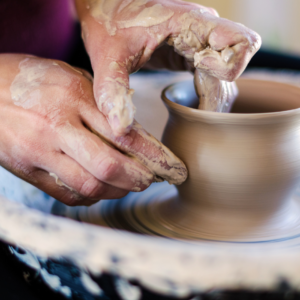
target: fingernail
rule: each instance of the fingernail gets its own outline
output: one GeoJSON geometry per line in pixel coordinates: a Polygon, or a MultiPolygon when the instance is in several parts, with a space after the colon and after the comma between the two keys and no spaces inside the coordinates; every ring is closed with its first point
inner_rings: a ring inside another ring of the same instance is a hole
{"type": "Polygon", "coordinates": [[[126,135],[131,129],[132,125],[125,127],[125,128],[120,125],[119,119],[115,116],[113,116],[112,121],[110,118],[108,121],[115,137],[120,137],[126,135]]]}

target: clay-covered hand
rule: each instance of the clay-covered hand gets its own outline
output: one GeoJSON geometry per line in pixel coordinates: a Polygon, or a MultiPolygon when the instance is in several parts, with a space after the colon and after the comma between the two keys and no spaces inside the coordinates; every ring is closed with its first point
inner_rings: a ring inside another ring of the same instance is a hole
{"type": "Polygon", "coordinates": [[[133,92],[129,87],[129,74],[138,70],[154,55],[147,66],[163,68],[177,69],[198,68],[222,80],[233,81],[239,76],[260,46],[261,42],[260,37],[254,32],[240,24],[235,23],[225,19],[219,18],[215,10],[198,5],[177,0],[76,0],[77,10],[82,26],[82,33],[86,48],[90,57],[95,76],[94,93],[99,109],[107,118],[115,135],[120,136],[129,132],[134,120],[135,108],[131,100],[133,92]],[[154,54],[155,49],[162,45],[165,41],[174,48],[181,56],[170,54],[170,46],[163,46],[154,54]]]}
{"type": "Polygon", "coordinates": [[[129,191],[141,191],[148,187],[152,181],[165,179],[175,183],[180,183],[186,179],[186,170],[183,163],[179,160],[165,147],[146,132],[135,122],[131,132],[124,137],[115,138],[106,119],[96,106],[93,94],[92,78],[87,74],[62,62],[21,55],[3,54],[0,57],[0,125],[1,136],[0,157],[0,165],[59,200],[69,205],[89,205],[101,199],[108,199],[124,197],[129,191]]]}

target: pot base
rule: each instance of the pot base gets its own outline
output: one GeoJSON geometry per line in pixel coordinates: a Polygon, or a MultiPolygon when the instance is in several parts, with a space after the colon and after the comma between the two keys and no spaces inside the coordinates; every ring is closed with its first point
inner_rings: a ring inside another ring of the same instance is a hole
{"type": "Polygon", "coordinates": [[[97,204],[89,208],[78,210],[78,208],[68,208],[64,215],[72,218],[76,218],[82,221],[112,228],[150,235],[162,236],[174,239],[187,240],[204,240],[234,242],[249,242],[253,243],[272,242],[292,239],[300,235],[300,195],[296,193],[288,203],[276,212],[272,212],[268,215],[257,212],[253,212],[248,215],[241,215],[237,212],[212,213],[211,208],[206,208],[195,210],[183,204],[178,198],[176,189],[172,186],[164,183],[162,184],[157,184],[142,193],[132,193],[125,197],[119,200],[104,200],[97,204]]]}

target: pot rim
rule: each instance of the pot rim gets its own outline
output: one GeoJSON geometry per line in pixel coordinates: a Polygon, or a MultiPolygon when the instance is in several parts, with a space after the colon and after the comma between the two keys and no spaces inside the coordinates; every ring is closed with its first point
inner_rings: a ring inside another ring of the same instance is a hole
{"type": "Polygon", "coordinates": [[[276,85],[276,87],[281,86],[289,89],[289,92],[299,94],[299,108],[298,108],[276,112],[260,113],[251,113],[247,114],[243,113],[223,113],[199,110],[194,108],[187,107],[174,102],[168,99],[166,95],[169,89],[179,84],[187,81],[182,81],[171,84],[164,88],[161,94],[161,98],[168,110],[176,113],[188,119],[200,121],[204,121],[210,123],[229,123],[227,124],[235,123],[246,124],[250,122],[253,124],[253,121],[261,121],[269,123],[275,121],[277,122],[290,120],[290,118],[295,116],[299,117],[300,111],[300,87],[295,86],[290,84],[278,82],[268,80],[252,79],[244,78],[240,78],[236,81],[239,86],[239,83],[244,83],[269,84],[276,85]]]}

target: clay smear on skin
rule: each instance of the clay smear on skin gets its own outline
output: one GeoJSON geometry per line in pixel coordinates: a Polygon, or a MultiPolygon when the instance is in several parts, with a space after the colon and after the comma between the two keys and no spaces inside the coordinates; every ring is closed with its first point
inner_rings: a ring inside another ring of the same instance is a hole
{"type": "MultiPolygon", "coordinates": [[[[169,25],[171,31],[176,30],[176,28],[180,27],[180,33],[174,36],[171,36],[167,41],[168,44],[174,47],[175,51],[186,58],[195,68],[208,71],[212,75],[219,78],[221,76],[226,78],[226,74],[214,74],[214,70],[203,64],[203,60],[209,57],[220,62],[220,66],[224,66],[224,72],[231,68],[231,66],[235,64],[239,58],[236,54],[234,49],[228,46],[223,49],[213,49],[209,42],[213,44],[214,38],[217,38],[217,35],[214,35],[214,30],[219,24],[220,19],[216,16],[213,16],[209,11],[202,9],[197,10],[192,10],[181,15],[176,21],[172,20],[169,25]]],[[[241,31],[240,36],[244,38],[241,41],[245,38],[241,31]]]]}
{"type": "MultiPolygon", "coordinates": [[[[158,182],[165,180],[172,184],[181,184],[187,179],[187,170],[183,162],[178,158],[165,146],[150,134],[146,132],[140,124],[134,121],[131,131],[135,131],[137,134],[132,137],[129,135],[117,138],[111,134],[104,132],[98,132],[92,131],[105,143],[116,149],[119,149],[133,159],[134,159],[143,165],[154,175],[154,180],[158,182]],[[140,139],[141,147],[135,150],[131,145],[131,144],[135,138],[140,139]]],[[[141,179],[141,170],[137,169],[139,176],[139,181],[146,185],[153,179],[149,177],[148,173],[145,173],[144,179],[141,179]]],[[[124,167],[127,174],[131,176],[135,168],[131,168],[131,164],[126,164],[124,167]]],[[[137,184],[137,188],[133,191],[139,191],[139,187],[137,184]]]]}
{"type": "Polygon", "coordinates": [[[46,74],[49,67],[47,63],[42,62],[38,63],[31,58],[27,58],[20,62],[19,67],[20,71],[15,78],[10,87],[11,96],[13,101],[15,105],[20,106],[26,109],[29,109],[35,106],[40,104],[41,94],[39,88],[40,85],[45,78],[45,74],[46,74]]]}
{"type": "Polygon", "coordinates": [[[103,86],[99,92],[100,96],[98,102],[99,107],[103,111],[108,110],[107,114],[110,123],[117,121],[120,127],[125,128],[131,125],[134,118],[135,113],[136,109],[132,101],[133,89],[128,89],[125,83],[122,78],[114,78],[106,77],[103,86]]]}
{"type": "Polygon", "coordinates": [[[120,65],[116,62],[114,61],[110,63],[109,67],[110,71],[119,72],[117,73],[124,74],[123,70],[122,72],[120,65]]]}
{"type": "Polygon", "coordinates": [[[199,97],[199,104],[198,109],[202,110],[218,112],[223,112],[227,113],[230,112],[232,105],[238,94],[238,89],[235,82],[228,82],[220,80],[218,78],[208,75],[207,73],[196,70],[194,76],[194,80],[196,92],[199,97]]]}
{"type": "MultiPolygon", "coordinates": [[[[117,127],[125,129],[125,131],[130,129],[134,119],[136,109],[132,101],[134,90],[129,88],[128,84],[123,78],[115,76],[114,78],[110,77],[106,77],[103,84],[99,88],[98,94],[101,95],[97,99],[98,106],[103,113],[108,116],[108,120],[112,128],[116,128],[117,127]]],[[[143,52],[143,51],[134,55],[130,56],[126,59],[124,63],[112,61],[109,66],[109,70],[115,73],[125,74],[122,70],[126,69],[129,71],[136,68],[137,65],[143,52]]]]}
{"type": "MultiPolygon", "coordinates": [[[[10,87],[11,95],[15,105],[20,106],[26,109],[29,109],[36,105],[40,105],[41,96],[39,88],[41,84],[43,84],[47,81],[45,76],[50,69],[55,70],[57,76],[63,75],[61,78],[60,84],[66,87],[70,86],[71,83],[74,83],[71,78],[68,78],[68,73],[64,70],[56,62],[49,60],[43,60],[35,58],[27,58],[19,63],[20,71],[15,78],[10,87]]],[[[90,153],[84,150],[80,145],[83,145],[85,138],[77,129],[68,122],[66,122],[64,126],[57,131],[63,141],[73,150],[76,155],[85,155],[86,160],[90,160],[90,153]]],[[[82,72],[66,64],[68,68],[82,75],[82,72]]],[[[51,125],[55,130],[55,124],[51,124],[51,125]]]]}
{"type": "MultiPolygon", "coordinates": [[[[40,105],[41,97],[40,86],[47,82],[46,75],[50,68],[55,70],[58,76],[62,74],[63,78],[60,82],[63,86],[68,86],[72,83],[71,79],[66,77],[67,72],[60,67],[61,66],[54,61],[37,59],[39,58],[30,57],[21,61],[19,65],[20,72],[16,76],[10,87],[11,95],[13,101],[15,105],[23,107],[25,109],[30,109],[36,105],[40,105]]],[[[79,149],[79,145],[83,143],[83,138],[73,126],[68,121],[63,128],[63,132],[58,131],[59,135],[61,132],[61,139],[78,155],[85,155],[86,159],[90,160],[90,154],[83,149],[79,149]]],[[[57,185],[68,188],[70,191],[74,191],[73,189],[61,181],[55,173],[48,174],[55,179],[57,185]]],[[[82,75],[82,73],[66,64],[66,66],[82,75]]],[[[51,124],[51,125],[55,130],[55,124],[51,124]]]]}
{"type": "MultiPolygon", "coordinates": [[[[227,46],[221,52],[211,49],[208,43],[208,39],[211,32],[217,24],[213,21],[215,17],[211,18],[208,11],[201,9],[199,10],[193,10],[188,13],[184,13],[178,20],[181,27],[181,31],[179,35],[168,39],[168,44],[173,46],[175,51],[187,58],[188,61],[197,68],[194,77],[195,86],[199,99],[199,109],[203,110],[219,112],[229,112],[234,101],[238,93],[235,83],[231,83],[218,79],[218,74],[214,74],[212,70],[206,71],[207,68],[202,64],[202,59],[209,57],[216,58],[220,61],[220,65],[224,65],[224,70],[226,69],[226,65],[230,69],[229,64],[235,64],[235,62],[238,58],[233,49],[227,46]],[[204,26],[202,20],[204,13],[207,19],[204,26]],[[195,23],[195,19],[201,20],[195,23]]],[[[175,24],[170,24],[170,26],[175,26],[175,24]]]]}
{"type": "Polygon", "coordinates": [[[194,54],[208,47],[207,40],[210,32],[216,25],[216,23],[212,21],[207,19],[203,20],[205,14],[210,14],[209,12],[203,9],[189,11],[183,14],[176,20],[171,21],[169,25],[170,29],[176,30],[176,28],[180,27],[180,33],[174,36],[171,36],[167,41],[169,45],[173,46],[176,52],[183,56],[189,61],[194,62],[194,54]]]}
{"type": "MultiPolygon", "coordinates": [[[[28,57],[21,61],[19,65],[19,72],[14,79],[10,87],[11,97],[15,105],[20,106],[26,109],[29,109],[37,105],[40,105],[41,97],[41,92],[39,88],[44,83],[46,79],[46,75],[50,69],[55,70],[59,76],[62,72],[67,74],[55,61],[47,60],[43,60],[38,58],[32,57],[28,57]]],[[[71,84],[71,80],[64,75],[64,79],[60,83],[61,85],[68,86],[71,84]]],[[[73,68],[66,64],[70,68],[78,73],[82,73],[81,72],[73,68]]]]}
{"type": "MultiPolygon", "coordinates": [[[[76,129],[70,122],[66,122],[62,127],[58,129],[58,133],[62,141],[72,150],[76,157],[76,158],[81,157],[88,161],[92,161],[91,155],[84,145],[88,142],[93,142],[94,147],[99,149],[97,152],[100,153],[104,149],[100,149],[99,146],[96,142],[92,140],[87,138],[84,134],[76,129]]],[[[133,189],[135,191],[141,191],[140,185],[142,184],[146,186],[149,186],[153,178],[152,174],[143,169],[138,167],[133,163],[126,162],[121,166],[130,177],[135,186],[133,189]]],[[[109,164],[119,164],[114,158],[110,157],[105,160],[109,160],[109,164]]],[[[109,145],[111,145],[103,139],[100,139],[104,142],[109,145]]]]}
{"type": "Polygon", "coordinates": [[[73,189],[60,180],[58,176],[54,173],[50,172],[49,175],[54,178],[57,185],[61,187],[65,187],[71,191],[73,192],[75,190],[73,189]]]}
{"type": "Polygon", "coordinates": [[[140,185],[142,184],[148,187],[151,183],[153,179],[153,177],[151,173],[144,171],[140,168],[131,163],[127,162],[124,163],[124,168],[126,173],[131,179],[131,180],[135,185],[135,186],[132,190],[136,192],[142,191],[141,190],[140,185]],[[136,179],[137,177],[138,179],[138,180],[136,179]]]}
{"type": "Polygon", "coordinates": [[[175,13],[161,4],[156,4],[147,7],[146,4],[151,3],[151,0],[89,0],[90,11],[92,16],[99,22],[104,24],[109,34],[112,36],[116,34],[117,29],[121,29],[135,27],[151,27],[165,22],[171,18],[175,13]]]}
{"type": "Polygon", "coordinates": [[[183,162],[178,158],[165,146],[150,134],[145,131],[140,124],[135,121],[133,125],[132,130],[136,131],[139,136],[143,138],[143,147],[138,150],[140,151],[135,151],[125,145],[125,146],[121,144],[122,139],[118,142],[116,142],[116,146],[118,146],[121,148],[126,148],[123,150],[142,164],[146,166],[155,176],[155,180],[159,182],[165,180],[166,180],[171,184],[180,184],[186,180],[187,176],[187,171],[185,166],[183,162]],[[150,149],[156,149],[153,153],[149,152],[150,149]]]}

